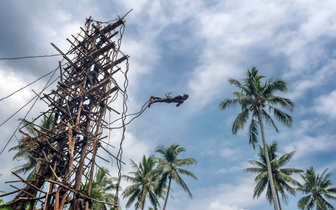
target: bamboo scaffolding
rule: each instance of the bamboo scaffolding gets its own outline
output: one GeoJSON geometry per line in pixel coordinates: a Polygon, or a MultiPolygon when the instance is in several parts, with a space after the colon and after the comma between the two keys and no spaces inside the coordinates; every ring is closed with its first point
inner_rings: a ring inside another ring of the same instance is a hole
{"type": "MultiPolygon", "coordinates": [[[[20,189],[12,185],[16,190],[12,192],[0,195],[0,197],[17,194],[9,205],[17,209],[22,209],[27,201],[40,203],[42,209],[62,209],[69,200],[67,200],[68,195],[79,192],[81,183],[88,183],[88,196],[82,196],[87,200],[118,207],[118,204],[101,201],[91,198],[92,185],[94,177],[95,167],[104,170],[96,162],[97,158],[110,163],[110,161],[97,152],[101,148],[110,156],[120,163],[125,164],[118,156],[114,156],[109,150],[101,146],[101,142],[113,147],[115,147],[103,141],[107,136],[102,137],[105,122],[104,118],[107,111],[113,111],[120,115],[122,114],[111,107],[110,103],[115,100],[118,94],[111,98],[111,94],[120,90],[121,94],[125,94],[125,90],[122,90],[112,76],[117,73],[124,73],[120,67],[113,71],[114,67],[128,59],[128,56],[121,53],[119,49],[123,32],[113,31],[124,25],[124,19],[119,19],[113,23],[105,23],[101,25],[89,18],[84,27],[80,27],[81,33],[76,37],[72,35],[73,41],[66,39],[71,45],[70,51],[64,52],[51,42],[51,45],[64,57],[66,64],[58,63],[60,76],[56,89],[38,98],[47,104],[49,109],[33,121],[28,123],[34,128],[36,136],[32,136],[20,129],[23,136],[22,145],[28,147],[32,158],[39,162],[39,167],[35,170],[34,180],[25,180],[14,172],[11,172],[21,180],[11,182],[22,182],[25,186],[20,189]],[[33,122],[48,113],[55,115],[50,129],[45,129],[33,122]],[[97,84],[88,86],[90,70],[98,67],[97,84]],[[42,189],[48,184],[47,192],[42,189]],[[118,53],[123,55],[118,59],[118,53]],[[104,79],[98,82],[98,77],[104,79]]],[[[86,210],[88,207],[88,202],[86,202],[86,210]]]]}

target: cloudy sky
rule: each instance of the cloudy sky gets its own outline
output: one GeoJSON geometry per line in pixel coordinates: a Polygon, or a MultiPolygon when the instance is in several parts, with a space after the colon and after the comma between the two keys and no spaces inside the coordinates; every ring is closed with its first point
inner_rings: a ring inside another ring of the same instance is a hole
{"type": "MultiPolygon", "coordinates": [[[[78,33],[90,15],[96,20],[105,21],[113,20],[133,9],[126,17],[126,27],[122,44],[122,51],[130,56],[129,85],[129,105],[130,113],[138,112],[151,95],[164,96],[165,91],[175,95],[188,93],[191,97],[178,108],[170,104],[155,104],[127,127],[123,158],[128,164],[124,167],[123,174],[129,171],[129,158],[138,163],[142,156],[153,154],[157,146],[161,144],[168,146],[176,142],[187,149],[181,157],[193,157],[198,161],[198,165],[186,168],[198,176],[198,181],[185,178],[193,195],[193,200],[178,187],[174,185],[173,199],[169,200],[168,209],[185,210],[247,210],[271,209],[263,194],[259,199],[253,199],[254,175],[242,172],[248,166],[247,160],[257,159],[257,152],[248,145],[247,132],[243,131],[236,135],[232,135],[231,126],[240,109],[221,111],[218,105],[224,98],[233,98],[232,92],[238,90],[228,84],[228,78],[242,79],[247,69],[255,65],[264,76],[284,79],[288,84],[288,92],[280,95],[294,100],[296,107],[292,114],[294,121],[292,128],[283,127],[278,123],[280,134],[267,127],[266,138],[268,142],[278,141],[278,155],[296,150],[295,156],[287,166],[303,169],[313,166],[320,174],[327,168],[333,173],[332,180],[336,187],[336,131],[335,127],[336,113],[336,87],[335,83],[336,53],[336,2],[332,0],[320,1],[315,0],[277,1],[253,0],[246,1],[226,0],[174,0],[170,1],[150,0],[127,0],[123,1],[105,0],[98,1],[88,0],[31,1],[17,0],[1,0],[0,5],[0,23],[1,27],[0,58],[53,54],[57,53],[50,43],[65,51],[70,47],[66,39],[78,33]]],[[[56,68],[61,57],[14,60],[0,60],[0,99],[56,68]]],[[[33,89],[38,93],[49,79],[45,78],[15,95],[0,102],[0,120],[1,124],[34,96],[33,89]]],[[[7,151],[16,144],[15,136],[0,157],[2,177],[0,183],[0,190],[11,191],[10,185],[3,182],[16,179],[8,171],[20,163],[10,161],[14,154],[7,151]]],[[[18,125],[17,119],[25,116],[32,103],[0,127],[2,149],[18,125]]],[[[47,108],[38,101],[26,119],[31,119],[47,108]]],[[[302,194],[298,193],[296,197],[290,196],[286,209],[294,210],[302,194]]],[[[115,172],[116,166],[109,165],[110,171],[115,172]]],[[[117,146],[118,140],[112,137],[112,143],[117,146]]]]}

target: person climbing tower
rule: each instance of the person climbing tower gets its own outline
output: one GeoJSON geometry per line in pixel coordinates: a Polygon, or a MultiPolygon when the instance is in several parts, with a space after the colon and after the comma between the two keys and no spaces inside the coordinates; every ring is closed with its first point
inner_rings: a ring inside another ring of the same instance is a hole
{"type": "Polygon", "coordinates": [[[95,66],[94,65],[94,70],[89,72],[87,76],[87,80],[86,87],[87,89],[89,85],[91,89],[92,87],[97,85],[99,83],[98,79],[99,69],[95,66]]]}

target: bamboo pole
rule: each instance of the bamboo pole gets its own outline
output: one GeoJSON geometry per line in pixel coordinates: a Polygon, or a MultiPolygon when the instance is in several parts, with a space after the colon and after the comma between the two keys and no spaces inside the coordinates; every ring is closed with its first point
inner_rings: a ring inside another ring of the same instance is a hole
{"type": "Polygon", "coordinates": [[[63,75],[62,77],[63,73],[62,75],[62,68],[60,60],[59,63],[60,75],[60,79],[62,83],[63,81],[63,75]]]}
{"type": "Polygon", "coordinates": [[[74,153],[73,155],[74,151],[75,140],[72,135],[73,135],[72,132],[72,128],[69,122],[68,124],[68,129],[69,133],[68,133],[69,149],[69,157],[70,155],[69,161],[69,165],[68,172],[66,180],[67,182],[70,177],[70,175],[73,169],[74,153]]]}
{"type": "MultiPolygon", "coordinates": [[[[49,196],[50,189],[51,183],[49,182],[46,196],[45,201],[47,201],[49,196]]],[[[47,210],[48,206],[48,202],[45,202],[43,209],[43,210],[47,210]]]]}
{"type": "Polygon", "coordinates": [[[54,210],[59,210],[59,197],[60,191],[60,187],[59,185],[56,191],[55,197],[54,210]]]}
{"type": "Polygon", "coordinates": [[[47,192],[44,191],[38,188],[32,184],[28,182],[21,177],[16,173],[13,171],[11,173],[18,177],[20,180],[21,178],[21,182],[22,181],[28,185],[36,189],[37,190],[42,192],[46,194],[47,192]]]}

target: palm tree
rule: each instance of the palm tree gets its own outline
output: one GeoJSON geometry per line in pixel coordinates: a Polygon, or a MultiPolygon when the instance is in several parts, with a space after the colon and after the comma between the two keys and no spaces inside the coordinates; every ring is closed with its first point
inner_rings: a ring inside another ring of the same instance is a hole
{"type": "MultiPolygon", "coordinates": [[[[109,172],[107,168],[102,167],[100,168],[99,168],[96,174],[92,184],[92,190],[91,197],[94,199],[98,200],[112,203],[114,201],[115,195],[109,192],[116,189],[116,184],[113,182],[117,182],[117,178],[113,177],[108,177],[109,172]]],[[[94,203],[90,204],[90,209],[97,210],[107,210],[107,207],[102,203],[92,202],[94,203]]],[[[85,186],[86,191],[88,188],[88,182],[85,186]]]]}
{"type": "Polygon", "coordinates": [[[299,186],[297,190],[308,196],[302,197],[298,202],[298,208],[300,209],[311,210],[315,208],[318,210],[326,209],[325,210],[333,209],[332,210],[336,209],[329,203],[328,203],[326,199],[336,200],[336,196],[330,195],[336,193],[336,187],[329,188],[332,184],[330,178],[332,174],[330,173],[325,174],[328,169],[327,169],[320,175],[315,173],[314,168],[310,166],[303,175],[301,174],[302,179],[304,180],[304,184],[299,186]]]}
{"type": "MultiPolygon", "coordinates": [[[[25,174],[33,169],[37,170],[38,165],[38,161],[36,160],[37,156],[37,154],[30,152],[28,147],[25,146],[23,142],[29,137],[25,136],[19,140],[18,145],[15,146],[9,149],[9,151],[16,150],[18,152],[14,155],[13,160],[20,160],[20,157],[21,158],[27,161],[25,164],[18,166],[14,172],[19,173],[23,173],[25,174]]],[[[49,113],[51,114],[44,115],[41,121],[39,126],[41,131],[46,130],[50,130],[54,119],[53,114],[49,113]]],[[[19,119],[25,127],[28,132],[32,137],[36,137],[38,134],[37,130],[38,130],[33,124],[29,122],[24,119],[19,119]]],[[[33,177],[32,178],[33,173],[29,173],[28,179],[32,179],[33,177]]]]}
{"type": "MultiPolygon", "coordinates": [[[[259,75],[256,67],[252,67],[249,71],[248,69],[243,85],[237,80],[233,79],[229,79],[229,84],[237,86],[240,90],[240,92],[234,92],[235,99],[226,99],[220,103],[220,108],[224,110],[230,107],[234,107],[238,105],[241,107],[241,111],[236,118],[233,124],[232,129],[233,134],[237,134],[238,131],[244,129],[250,117],[250,111],[251,113],[251,122],[249,128],[249,144],[251,144],[255,150],[255,146],[258,141],[258,128],[260,127],[264,150],[268,155],[264,131],[264,126],[263,121],[274,127],[277,132],[279,131],[269,113],[273,113],[276,119],[286,126],[291,127],[292,123],[292,117],[286,113],[275,107],[275,105],[279,105],[284,108],[292,112],[294,108],[294,103],[288,99],[274,95],[275,91],[287,92],[287,83],[280,79],[274,80],[269,80],[264,83],[260,80],[266,76],[259,75]],[[266,111],[265,107],[269,107],[269,112],[266,111]]],[[[277,210],[276,193],[272,177],[271,167],[269,157],[266,155],[266,160],[272,195],[275,210],[277,210]]]]}
{"type": "Polygon", "coordinates": [[[159,146],[155,151],[159,153],[164,157],[162,158],[157,158],[159,162],[159,171],[162,173],[157,190],[158,193],[162,192],[168,180],[168,187],[167,191],[164,205],[163,210],[165,210],[167,203],[170,190],[171,186],[171,181],[174,180],[178,185],[182,187],[184,191],[188,193],[192,199],[192,195],[187,185],[181,177],[180,174],[183,174],[191,177],[197,180],[197,177],[193,173],[181,168],[181,167],[185,166],[189,166],[197,163],[197,161],[193,158],[180,159],[178,156],[181,152],[186,152],[185,148],[181,147],[177,144],[173,144],[168,147],[164,147],[163,145],[159,146]]]}
{"type": "MultiPolygon", "coordinates": [[[[275,187],[278,203],[280,210],[282,209],[280,204],[279,191],[282,196],[282,199],[287,203],[288,196],[286,195],[286,191],[291,194],[295,196],[295,190],[288,184],[292,184],[297,186],[300,184],[290,176],[295,173],[300,173],[304,171],[299,169],[293,168],[281,168],[285,165],[291,160],[295,153],[295,151],[284,154],[279,159],[276,153],[278,144],[274,140],[271,145],[267,145],[272,171],[272,176],[274,181],[275,187]]],[[[248,162],[256,167],[247,168],[243,171],[248,172],[256,173],[258,174],[255,179],[255,181],[257,184],[254,190],[253,198],[258,198],[267,186],[267,190],[266,197],[268,201],[272,202],[272,196],[268,177],[268,173],[265,155],[264,149],[259,145],[259,154],[258,152],[259,161],[253,160],[249,160],[248,162]]]]}
{"type": "Polygon", "coordinates": [[[132,167],[134,171],[128,173],[132,176],[126,175],[122,177],[127,181],[129,181],[134,184],[129,186],[124,190],[122,194],[124,199],[127,197],[129,197],[126,207],[129,208],[134,201],[135,203],[135,209],[141,208],[143,210],[145,206],[146,198],[148,197],[151,204],[155,210],[160,206],[159,203],[158,198],[162,197],[161,194],[155,194],[155,190],[157,186],[159,177],[157,173],[152,173],[155,168],[157,164],[156,160],[154,156],[149,156],[148,158],[144,155],[141,162],[137,165],[132,159],[131,161],[132,167]]]}

